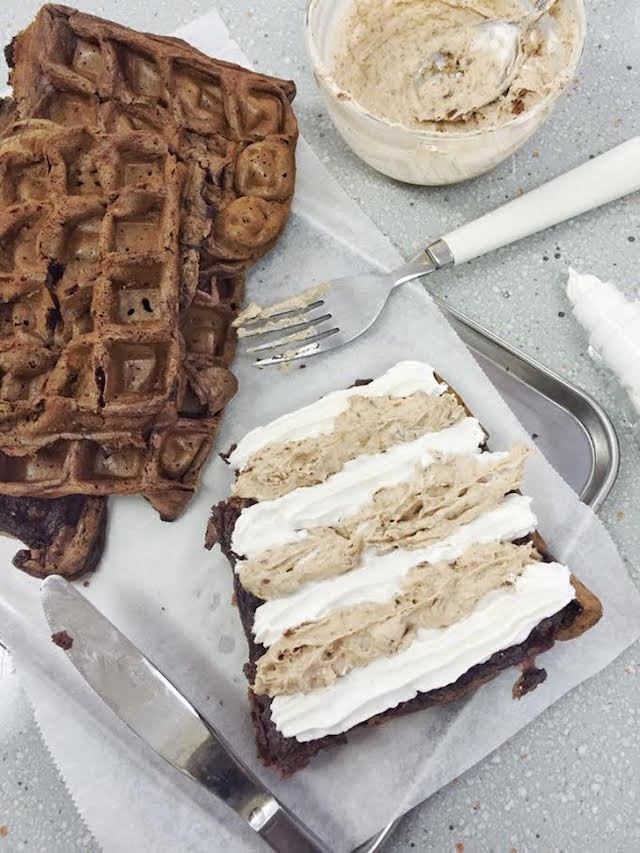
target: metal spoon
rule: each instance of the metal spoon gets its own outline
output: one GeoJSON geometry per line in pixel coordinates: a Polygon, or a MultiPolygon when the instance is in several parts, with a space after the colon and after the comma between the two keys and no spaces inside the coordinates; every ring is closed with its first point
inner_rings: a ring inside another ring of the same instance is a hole
{"type": "Polygon", "coordinates": [[[520,66],[523,53],[522,45],[537,22],[558,0],[536,0],[534,7],[518,21],[488,20],[469,28],[455,28],[443,36],[434,37],[428,47],[427,58],[414,75],[414,84],[421,103],[420,120],[452,121],[491,103],[509,88],[520,66]],[[426,112],[426,104],[432,105],[432,112],[426,112]]]}

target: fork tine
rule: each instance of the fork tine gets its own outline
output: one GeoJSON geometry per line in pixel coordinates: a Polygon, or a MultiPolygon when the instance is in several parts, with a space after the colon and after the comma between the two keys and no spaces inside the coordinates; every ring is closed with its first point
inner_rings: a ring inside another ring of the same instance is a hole
{"type": "Polygon", "coordinates": [[[299,318],[291,318],[290,322],[284,321],[280,321],[276,322],[269,320],[260,327],[247,331],[239,330],[239,339],[243,341],[247,341],[247,339],[258,337],[266,341],[278,334],[298,332],[331,318],[331,314],[321,309],[314,314],[309,316],[302,316],[299,318]]]}
{"type": "Polygon", "coordinates": [[[276,322],[282,319],[291,318],[295,317],[308,311],[315,310],[324,304],[324,299],[317,299],[309,303],[271,314],[268,309],[263,309],[260,315],[241,324],[240,329],[251,329],[256,326],[261,326],[268,322],[276,322]]]}
{"type": "Polygon", "coordinates": [[[271,350],[289,344],[298,344],[317,337],[330,329],[331,315],[326,315],[325,317],[321,317],[319,322],[299,331],[288,334],[283,337],[253,346],[245,348],[244,352],[249,354],[271,350]]]}
{"type": "Polygon", "coordinates": [[[335,328],[325,333],[320,340],[308,343],[296,350],[290,350],[265,358],[259,359],[253,362],[253,366],[261,368],[270,365],[284,363],[302,358],[305,358],[329,351],[342,345],[343,339],[339,329],[335,328]]]}

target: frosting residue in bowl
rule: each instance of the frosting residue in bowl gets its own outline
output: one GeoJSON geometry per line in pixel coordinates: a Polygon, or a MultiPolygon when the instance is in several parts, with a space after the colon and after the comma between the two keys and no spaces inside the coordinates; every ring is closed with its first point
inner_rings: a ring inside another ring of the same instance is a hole
{"type": "MultiPolygon", "coordinates": [[[[522,44],[522,61],[508,90],[486,106],[454,120],[432,121],[432,115],[443,115],[442,105],[432,103],[433,88],[417,85],[416,74],[427,58],[426,53],[439,38],[448,41],[456,30],[462,43],[467,36],[472,39],[475,25],[494,19],[517,21],[531,8],[529,3],[516,0],[369,0],[352,0],[335,26],[330,75],[339,90],[373,115],[391,122],[415,129],[458,132],[502,126],[522,113],[528,112],[550,95],[566,86],[579,40],[579,27],[569,3],[561,0],[534,27],[522,44]]],[[[472,64],[465,69],[462,82],[467,90],[485,85],[481,62],[476,70],[472,64]]]]}

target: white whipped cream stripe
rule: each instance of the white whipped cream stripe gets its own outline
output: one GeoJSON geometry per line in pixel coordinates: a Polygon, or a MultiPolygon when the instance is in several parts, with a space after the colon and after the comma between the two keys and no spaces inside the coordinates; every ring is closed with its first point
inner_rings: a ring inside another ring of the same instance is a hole
{"type": "Polygon", "coordinates": [[[556,563],[531,563],[511,587],[491,592],[482,598],[469,616],[445,629],[421,629],[412,644],[399,654],[377,659],[367,666],[354,669],[328,686],[308,693],[276,696],[271,703],[271,717],[277,729],[286,737],[293,737],[302,742],[344,732],[377,714],[414,698],[418,692],[427,692],[453,683],[473,666],[484,662],[497,652],[523,642],[542,620],[557,613],[575,597],[568,568],[556,563]]]}
{"type": "Polygon", "coordinates": [[[338,576],[310,583],[291,595],[267,601],[256,609],[253,630],[256,641],[268,647],[277,641],[288,630],[304,623],[320,619],[333,611],[366,602],[388,602],[400,591],[403,581],[413,567],[421,563],[433,564],[445,560],[451,562],[474,545],[498,541],[512,541],[522,538],[536,529],[537,519],[531,508],[531,498],[516,494],[506,496],[498,507],[483,514],[473,521],[461,526],[447,537],[425,548],[410,550],[398,548],[381,555],[372,550],[366,551],[359,567],[338,576]]]}
{"type": "Polygon", "coordinates": [[[575,316],[588,333],[591,353],[613,371],[624,389],[628,392],[636,409],[640,412],[640,301],[630,302],[611,282],[604,282],[593,275],[583,275],[570,268],[567,289],[567,293],[572,305],[575,316]]]}
{"type": "Polygon", "coordinates": [[[265,425],[252,430],[240,441],[228,459],[231,466],[240,470],[245,466],[251,456],[268,445],[290,441],[295,441],[330,433],[334,429],[336,418],[347,409],[350,398],[355,396],[370,397],[406,397],[421,391],[430,396],[441,396],[448,388],[447,384],[437,382],[432,366],[420,362],[406,361],[395,365],[384,374],[367,385],[331,392],[314,403],[282,416],[265,425]]]}
{"type": "Polygon", "coordinates": [[[413,479],[417,466],[426,467],[435,461],[434,453],[449,454],[476,454],[481,463],[488,465],[505,457],[506,453],[480,453],[480,446],[487,437],[476,418],[467,417],[450,427],[436,432],[426,434],[413,441],[397,445],[382,453],[359,456],[345,464],[343,469],[317,485],[298,488],[276,499],[260,502],[244,509],[239,516],[234,529],[231,545],[233,552],[239,556],[253,557],[272,547],[299,540],[305,537],[309,528],[338,524],[342,518],[353,515],[369,502],[378,490],[395,486],[413,479]]]}

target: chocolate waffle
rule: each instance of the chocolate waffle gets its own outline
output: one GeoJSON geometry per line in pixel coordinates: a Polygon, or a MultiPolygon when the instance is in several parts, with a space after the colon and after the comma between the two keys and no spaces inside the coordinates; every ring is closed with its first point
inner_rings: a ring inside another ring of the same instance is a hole
{"type": "Polygon", "coordinates": [[[227,369],[234,351],[227,331],[242,296],[242,277],[215,278],[191,270],[189,250],[181,249],[178,240],[178,210],[185,209],[180,225],[192,235],[196,234],[202,221],[191,196],[194,180],[158,137],[134,132],[113,138],[81,129],[64,129],[40,119],[20,123],[0,144],[3,202],[9,203],[0,219],[5,263],[0,277],[3,299],[0,330],[0,466],[5,494],[60,495],[156,492],[172,487],[177,464],[163,461],[191,441],[190,421],[198,421],[195,432],[198,449],[206,432],[209,446],[217,425],[215,418],[235,390],[235,381],[227,369]],[[180,302],[190,303],[180,313],[180,302]]]}
{"type": "Polygon", "coordinates": [[[66,127],[82,126],[109,133],[145,131],[162,136],[170,151],[183,161],[199,164],[207,176],[203,198],[211,217],[211,228],[202,250],[206,270],[244,270],[274,244],[288,216],[295,178],[294,152],[298,129],[290,104],[296,91],[293,83],[253,73],[235,65],[210,58],[177,39],[137,33],[124,27],[57,5],[44,6],[32,25],[15,39],[6,53],[19,117],[46,118],[66,127]]]}
{"type": "Polygon", "coordinates": [[[138,434],[176,418],[175,401],[181,346],[178,331],[178,306],[183,277],[179,262],[180,205],[185,191],[183,170],[159,138],[133,133],[113,138],[79,129],[65,130],[45,121],[26,122],[13,127],[0,145],[0,294],[3,302],[0,312],[0,449],[11,454],[28,454],[59,439],[119,437],[124,433],[138,434]]]}
{"type": "MultiPolygon", "coordinates": [[[[235,336],[230,333],[230,324],[243,297],[244,276],[218,277],[209,280],[209,292],[199,288],[191,304],[181,315],[179,339],[181,352],[172,402],[176,417],[156,425],[146,436],[133,433],[128,429],[78,437],[61,430],[46,444],[30,447],[28,452],[0,452],[0,488],[4,494],[55,497],[67,495],[145,494],[167,520],[175,518],[197,487],[200,471],[211,450],[224,406],[235,393],[238,384],[228,368],[234,354],[235,336]]],[[[142,288],[148,297],[136,295],[124,303],[126,317],[131,303],[148,302],[156,314],[162,310],[149,289],[142,288]]]]}
{"type": "Polygon", "coordinates": [[[67,499],[74,495],[143,494],[165,519],[176,519],[197,487],[200,471],[212,448],[223,407],[236,391],[236,381],[229,369],[236,343],[231,325],[244,294],[244,271],[275,243],[288,217],[295,178],[296,121],[291,108],[295,85],[211,59],[178,40],[139,33],[62,6],[50,5],[7,48],[14,98],[0,102],[0,494],[12,497],[67,499]]]}

